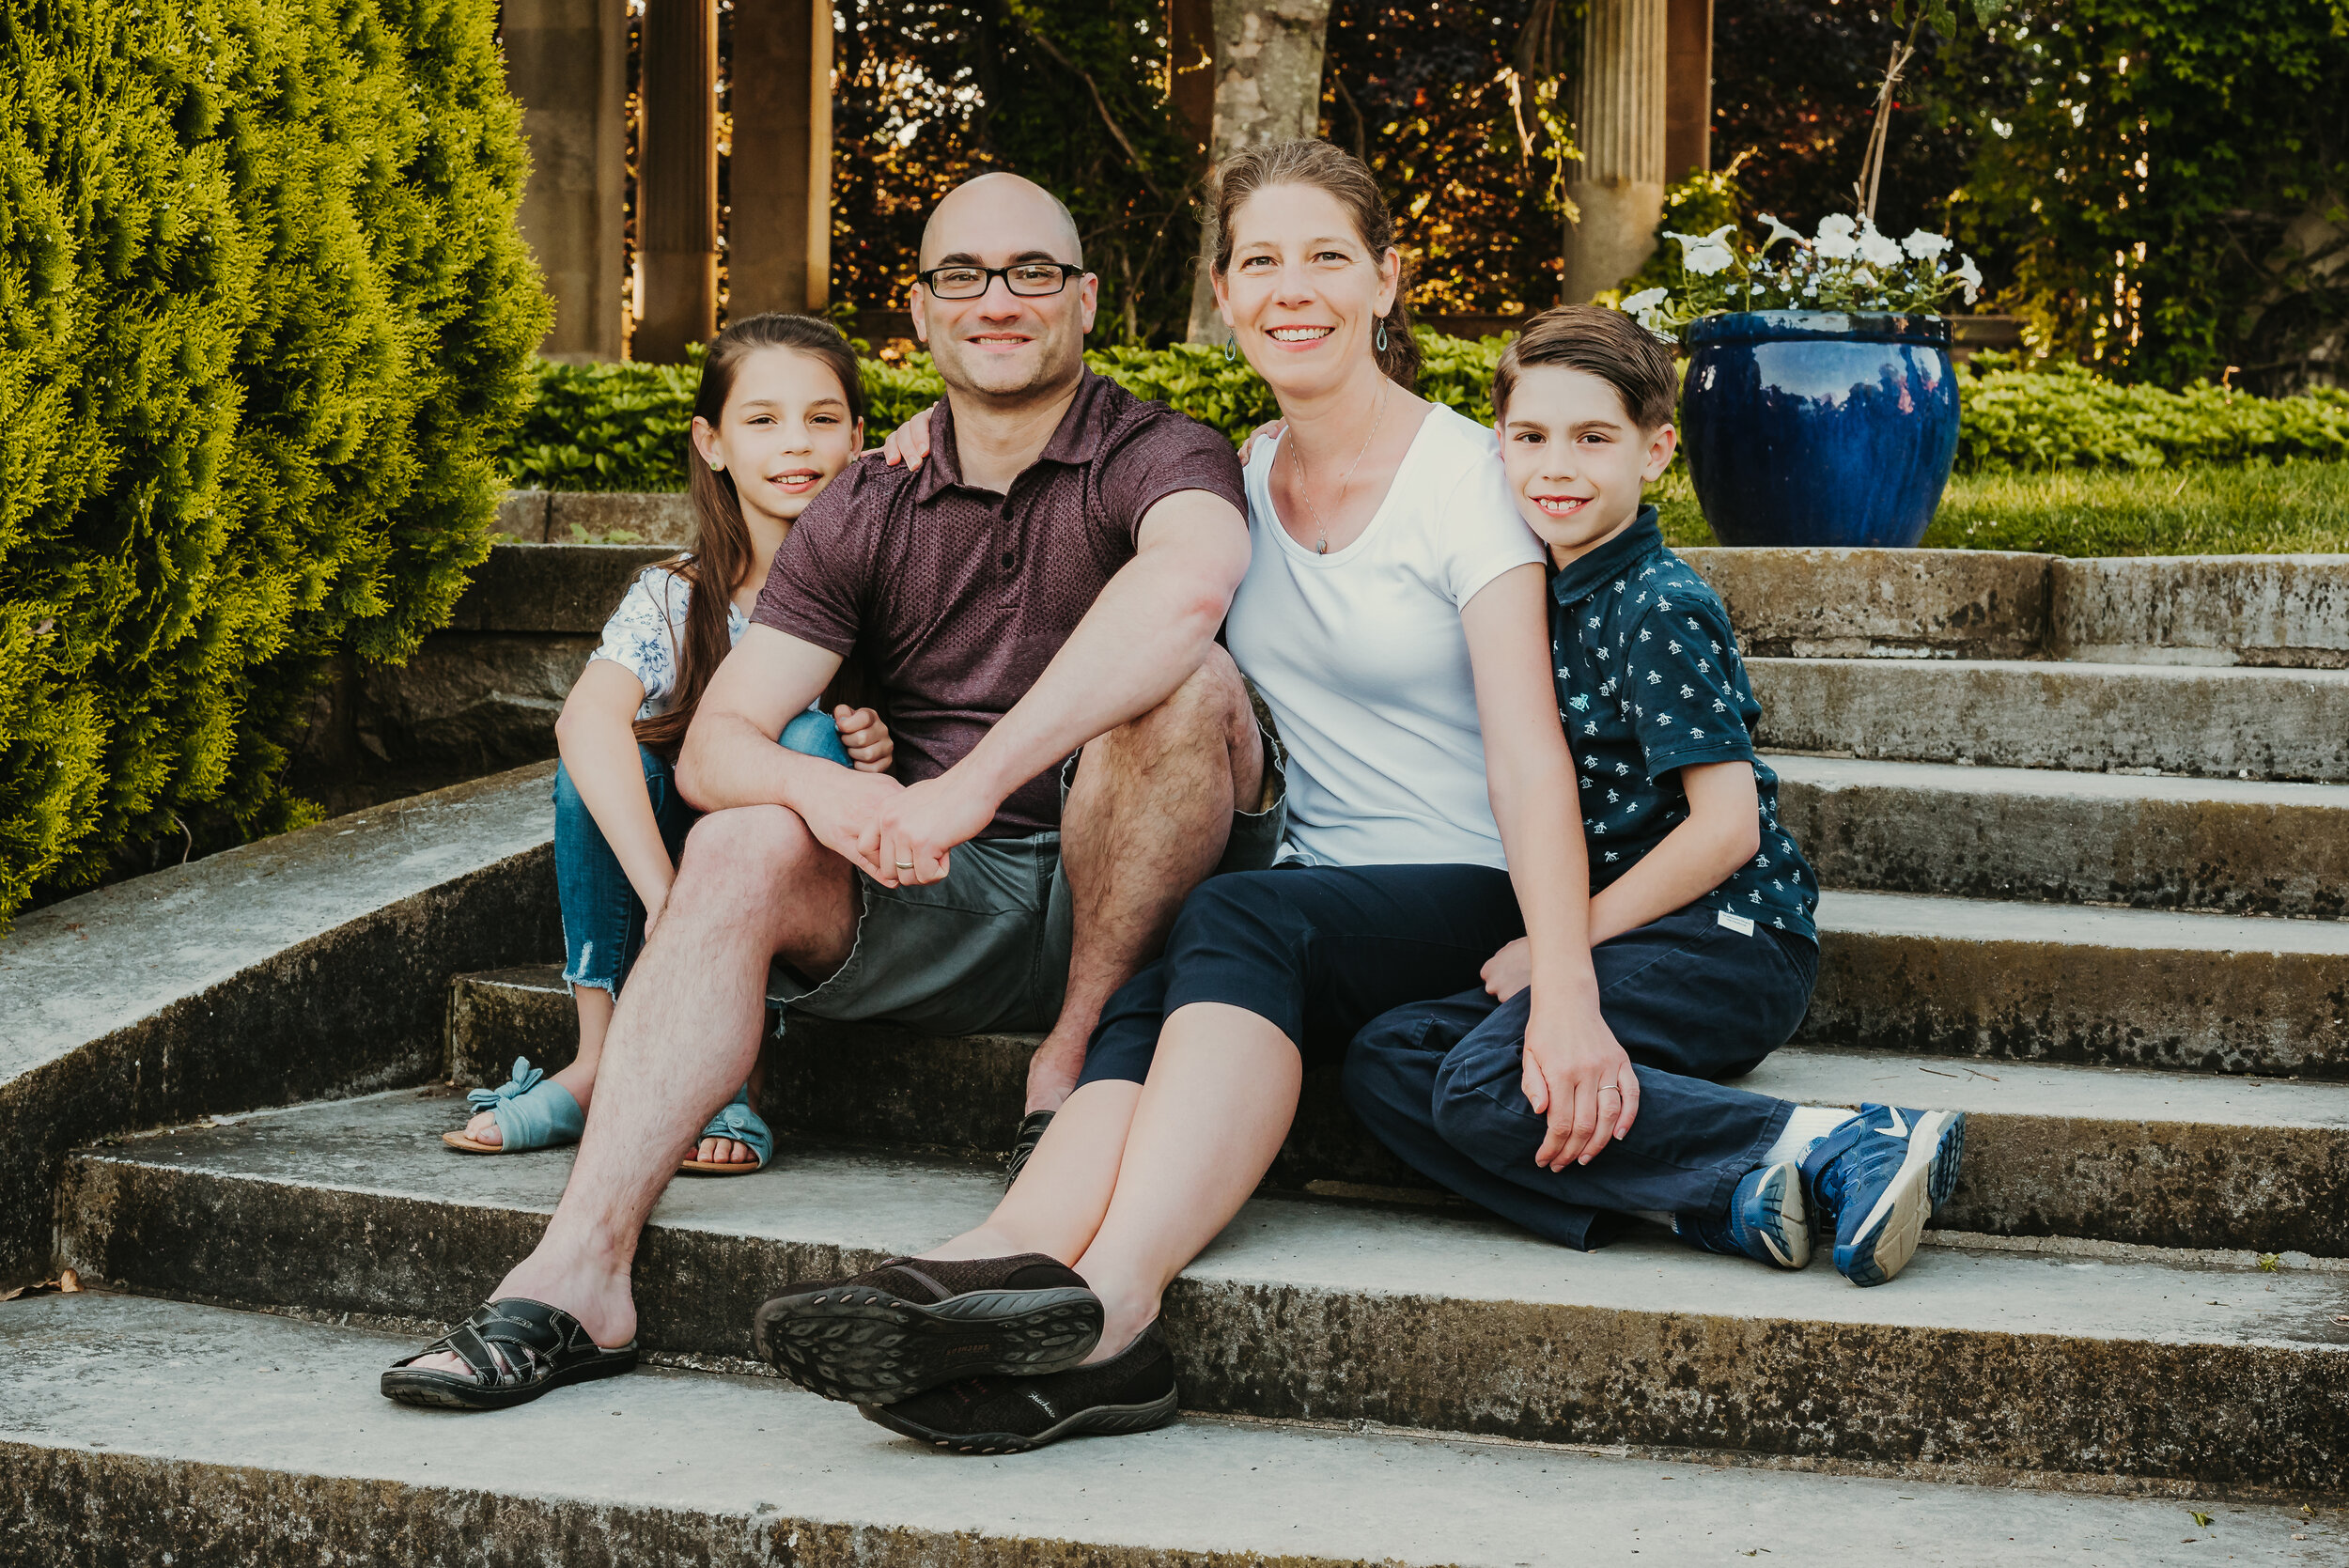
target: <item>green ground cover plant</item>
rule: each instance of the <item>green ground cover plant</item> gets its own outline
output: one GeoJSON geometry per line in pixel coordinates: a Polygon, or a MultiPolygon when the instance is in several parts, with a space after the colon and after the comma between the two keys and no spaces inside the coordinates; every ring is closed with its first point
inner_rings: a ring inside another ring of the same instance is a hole
{"type": "MultiPolygon", "coordinates": [[[[2053,472],[1959,473],[1952,477],[1923,548],[2021,551],[2079,557],[2248,553],[2349,553],[2349,462],[2299,461],[2280,463],[2202,464],[2165,469],[2071,469],[2053,472]]],[[[1676,467],[1655,490],[1667,540],[1678,548],[1715,544],[1682,470],[1676,467]]]]}
{"type": "Polygon", "coordinates": [[[87,885],[126,845],[165,841],[192,851],[298,824],[316,812],[282,786],[290,742],[335,659],[399,660],[448,614],[487,545],[506,446],[548,310],[512,219],[525,171],[519,108],[506,91],[491,0],[187,0],[176,5],[16,0],[0,9],[0,923],[38,890],[87,885]]]}

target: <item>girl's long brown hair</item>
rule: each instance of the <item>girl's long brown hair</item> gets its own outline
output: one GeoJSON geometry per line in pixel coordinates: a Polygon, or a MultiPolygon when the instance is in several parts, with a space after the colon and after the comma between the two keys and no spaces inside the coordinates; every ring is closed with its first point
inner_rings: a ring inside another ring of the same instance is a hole
{"type": "MultiPolygon", "coordinates": [[[[1227,160],[1217,175],[1213,271],[1219,276],[1228,275],[1234,248],[1232,220],[1237,210],[1259,190],[1280,185],[1308,185],[1328,193],[1347,210],[1361,239],[1377,261],[1396,245],[1395,222],[1374,176],[1361,161],[1331,144],[1315,139],[1299,139],[1245,149],[1227,160]]],[[[1422,354],[1413,334],[1406,295],[1410,279],[1406,262],[1392,309],[1379,319],[1386,329],[1386,348],[1374,350],[1380,370],[1408,392],[1415,392],[1422,354]]]]}
{"type": "MultiPolygon", "coordinates": [[[[754,549],[732,473],[711,469],[689,447],[690,491],[696,517],[690,551],[661,564],[689,585],[691,593],[677,660],[674,703],[665,713],[635,722],[638,741],[673,761],[711,676],[731,649],[727,613],[734,587],[751,568],[754,549]]],[[[848,340],[829,322],[808,316],[763,312],[729,325],[709,346],[692,414],[718,428],[741,364],[754,351],[773,347],[812,355],[829,366],[839,380],[852,424],[863,421],[865,401],[858,361],[848,340]]]]}

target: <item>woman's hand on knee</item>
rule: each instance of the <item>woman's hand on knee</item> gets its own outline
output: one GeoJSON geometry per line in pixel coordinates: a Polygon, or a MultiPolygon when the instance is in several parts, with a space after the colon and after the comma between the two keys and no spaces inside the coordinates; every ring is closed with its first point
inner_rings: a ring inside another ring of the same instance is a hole
{"type": "Polygon", "coordinates": [[[1497,1001],[1505,1001],[1526,988],[1532,982],[1530,940],[1525,938],[1519,938],[1503,946],[1484,966],[1480,972],[1486,991],[1497,1001]]]}
{"type": "Polygon", "coordinates": [[[1573,1163],[1586,1164],[1611,1141],[1626,1135],[1638,1116],[1640,1085],[1629,1058],[1595,1010],[1585,1019],[1563,1020],[1536,1013],[1530,1019],[1521,1056],[1522,1090],[1534,1111],[1547,1119],[1548,1130],[1535,1157],[1536,1165],[1557,1172],[1573,1163]]]}

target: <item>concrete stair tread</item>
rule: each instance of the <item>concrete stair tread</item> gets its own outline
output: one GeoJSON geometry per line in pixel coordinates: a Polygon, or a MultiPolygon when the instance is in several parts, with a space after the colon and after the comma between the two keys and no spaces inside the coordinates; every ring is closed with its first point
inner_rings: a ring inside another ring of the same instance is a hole
{"type": "Polygon", "coordinates": [[[1854,660],[1813,656],[1750,660],[1756,665],[1865,664],[1918,671],[2018,672],[2061,677],[2070,675],[2126,677],[2152,685],[2189,686],[2208,681],[2239,686],[2244,690],[2274,685],[2349,688],[2349,670],[2244,665],[2178,664],[2121,661],[1925,658],[1854,660]]]}
{"type": "MultiPolygon", "coordinates": [[[[1699,1254],[1657,1232],[1590,1253],[1569,1252],[1496,1221],[1464,1212],[1275,1198],[1254,1200],[1186,1274],[1193,1280],[1744,1319],[1766,1318],[2174,1343],[2286,1345],[2349,1357],[2348,1282],[2326,1273],[2193,1268],[2036,1254],[1926,1249],[1894,1285],[1861,1291],[1841,1280],[1824,1261],[1797,1275],[1699,1254]]],[[[455,1155],[438,1141],[462,1102],[409,1092],[257,1113],[222,1126],[150,1138],[81,1157],[418,1203],[550,1214],[569,1174],[569,1150],[489,1157],[455,1155]]],[[[654,1226],[873,1254],[910,1255],[983,1219],[1001,1191],[995,1172],[967,1164],[873,1152],[786,1147],[768,1172],[748,1179],[673,1182],[653,1215],[654,1226]]]]}
{"type": "Polygon", "coordinates": [[[2349,784],[2205,778],[2187,775],[2102,772],[1843,757],[1788,752],[1766,752],[1763,758],[1783,781],[1799,782],[1824,788],[1904,788],[1976,795],[2044,796],[2100,800],[2149,799],[2184,802],[2214,801],[2233,804],[2349,810],[2349,784]]]}
{"type": "Polygon", "coordinates": [[[1005,1549],[1058,1560],[1198,1562],[1207,1553],[1257,1561],[1531,1564],[1656,1558],[1706,1562],[1757,1550],[1815,1562],[1943,1562],[2188,1563],[2217,1549],[2292,1562],[2339,1549],[2342,1522],[2274,1506],[2197,1502],[2215,1524],[2195,1527],[2184,1500],[2141,1500],[1711,1465],[1697,1457],[1609,1457],[1551,1448],[1190,1417],[1152,1435],[1067,1443],[1016,1459],[949,1459],[773,1380],[656,1370],[555,1394],[520,1410],[484,1418],[413,1410],[380,1399],[375,1377],[409,1343],[382,1335],[145,1298],[85,1295],[15,1303],[0,1313],[0,1467],[40,1457],[111,1480],[96,1496],[159,1505],[227,1483],[240,1505],[179,1545],[182,1563],[234,1561],[222,1548],[286,1548],[333,1532],[339,1511],[301,1506],[336,1490],[372,1553],[426,1560],[471,1537],[490,1503],[507,1548],[537,1528],[563,1532],[563,1561],[630,1561],[657,1543],[695,1562],[825,1561],[854,1541],[856,1560],[882,1567],[1011,1560],[1005,1549]],[[362,1483],[357,1491],[303,1483],[308,1478],[362,1483]]]}
{"type": "Polygon", "coordinates": [[[1906,1053],[1788,1047],[1775,1052],[1735,1086],[1800,1103],[1829,1105],[1882,1104],[1962,1110],[1979,1115],[2078,1121],[2137,1121],[2244,1128],[2349,1129],[2349,1084],[2170,1073],[2136,1069],[1913,1056],[1906,1053]]]}
{"type": "Polygon", "coordinates": [[[2009,940],[2076,944],[2085,947],[2213,953],[2270,953],[2349,956],[2349,921],[2281,919],[2175,910],[2136,909],[1827,889],[1816,915],[1823,935],[1856,933],[1925,937],[1989,942],[2009,940]]]}

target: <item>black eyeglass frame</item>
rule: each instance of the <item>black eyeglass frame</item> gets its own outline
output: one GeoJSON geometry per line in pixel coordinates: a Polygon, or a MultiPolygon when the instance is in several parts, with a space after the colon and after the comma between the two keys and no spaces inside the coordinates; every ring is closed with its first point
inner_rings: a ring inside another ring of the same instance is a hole
{"type": "Polygon", "coordinates": [[[1089,275],[1088,270],[1078,265],[1048,261],[1026,260],[997,268],[988,268],[963,263],[950,264],[917,272],[916,279],[933,297],[942,301],[958,302],[980,298],[988,292],[996,279],[1001,278],[1010,293],[1019,298],[1045,298],[1064,292],[1070,281],[1089,275]],[[1040,291],[1024,291],[1014,285],[1009,275],[1015,270],[1048,268],[1058,270],[1059,281],[1055,287],[1040,291]],[[946,294],[939,291],[934,280],[939,273],[949,271],[979,272],[982,276],[979,288],[966,294],[946,294]]]}

